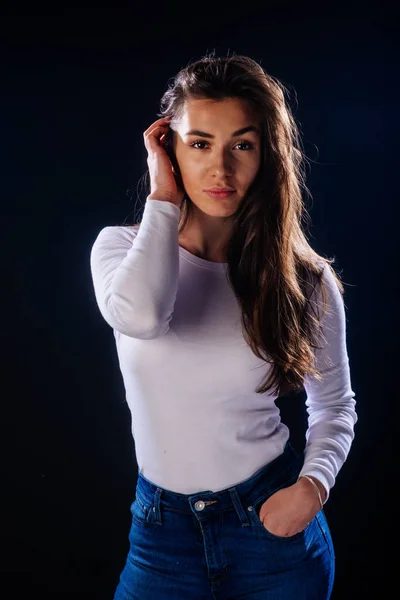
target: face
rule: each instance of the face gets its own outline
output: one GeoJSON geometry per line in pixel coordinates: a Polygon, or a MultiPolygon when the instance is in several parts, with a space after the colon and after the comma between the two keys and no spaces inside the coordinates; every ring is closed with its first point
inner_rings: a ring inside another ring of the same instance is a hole
{"type": "Polygon", "coordinates": [[[170,127],[175,131],[173,147],[186,193],[197,209],[210,216],[228,217],[236,212],[249,187],[259,170],[261,157],[260,146],[260,135],[258,131],[250,131],[239,134],[239,130],[252,126],[257,128],[258,124],[247,103],[243,99],[229,98],[218,102],[213,100],[187,100],[181,119],[170,127]],[[203,190],[217,186],[233,188],[235,192],[224,198],[216,198],[210,196],[203,190]]]}

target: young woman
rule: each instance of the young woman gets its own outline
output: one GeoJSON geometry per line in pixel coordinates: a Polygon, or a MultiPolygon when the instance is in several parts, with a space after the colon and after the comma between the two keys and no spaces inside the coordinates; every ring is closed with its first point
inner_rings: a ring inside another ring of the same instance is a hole
{"type": "Polygon", "coordinates": [[[132,423],[138,467],[136,495],[131,507],[130,550],[113,600],[193,600],[245,598],[251,600],[329,600],[334,582],[335,556],[331,535],[323,508],[352,444],[357,417],[351,385],[346,340],[343,287],[329,260],[319,255],[309,245],[301,227],[303,214],[304,160],[298,129],[286,101],[284,86],[250,58],[238,55],[220,58],[211,55],[194,62],[179,72],[161,100],[161,116],[144,132],[150,187],[141,222],[132,227],[108,226],[101,230],[91,250],[91,271],[99,311],[113,330],[132,423]],[[275,399],[305,389],[308,420],[305,449],[300,456],[290,444],[288,427],[281,421],[275,399]]]}

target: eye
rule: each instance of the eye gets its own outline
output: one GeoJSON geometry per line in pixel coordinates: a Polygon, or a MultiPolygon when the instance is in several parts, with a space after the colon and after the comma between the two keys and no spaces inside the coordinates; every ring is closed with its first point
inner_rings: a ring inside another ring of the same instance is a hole
{"type": "MultiPolygon", "coordinates": [[[[242,141],[235,145],[237,146],[241,145],[245,145],[249,147],[248,148],[246,151],[248,151],[254,149],[254,145],[253,144],[246,141],[242,141]]],[[[208,144],[203,140],[198,140],[189,145],[194,148],[196,144],[208,144]]],[[[201,150],[205,148],[197,148],[197,149],[201,150]]]]}

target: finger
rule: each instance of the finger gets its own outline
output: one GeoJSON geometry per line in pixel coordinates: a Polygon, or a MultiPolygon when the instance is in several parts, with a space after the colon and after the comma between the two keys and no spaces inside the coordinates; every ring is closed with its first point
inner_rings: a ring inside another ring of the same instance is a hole
{"type": "Polygon", "coordinates": [[[144,142],[146,149],[153,149],[156,147],[164,147],[160,138],[164,136],[164,142],[165,137],[169,130],[165,127],[158,126],[152,130],[148,135],[144,135],[144,142]]]}
{"type": "Polygon", "coordinates": [[[156,126],[163,125],[168,125],[170,118],[168,117],[164,117],[160,119],[159,119],[154,122],[145,130],[144,134],[147,134],[152,129],[156,126]]]}
{"type": "Polygon", "coordinates": [[[151,129],[151,130],[144,132],[144,137],[148,137],[155,134],[155,132],[158,132],[159,133],[163,131],[167,131],[169,128],[169,126],[167,125],[158,125],[151,129]]]}
{"type": "Polygon", "coordinates": [[[164,126],[157,126],[147,134],[144,135],[144,143],[147,149],[148,146],[152,147],[160,145],[160,140],[162,136],[168,134],[168,127],[164,126]]]}

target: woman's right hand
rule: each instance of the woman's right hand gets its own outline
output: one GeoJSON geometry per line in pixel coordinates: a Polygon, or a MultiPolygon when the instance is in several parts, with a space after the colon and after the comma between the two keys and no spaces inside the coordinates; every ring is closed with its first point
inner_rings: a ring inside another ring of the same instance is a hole
{"type": "Polygon", "coordinates": [[[180,207],[184,196],[184,190],[172,169],[173,166],[165,149],[162,145],[162,137],[164,140],[169,130],[169,123],[167,118],[164,117],[155,121],[144,133],[144,141],[148,154],[147,163],[149,168],[151,187],[151,192],[147,199],[155,199],[170,202],[180,207]]]}

